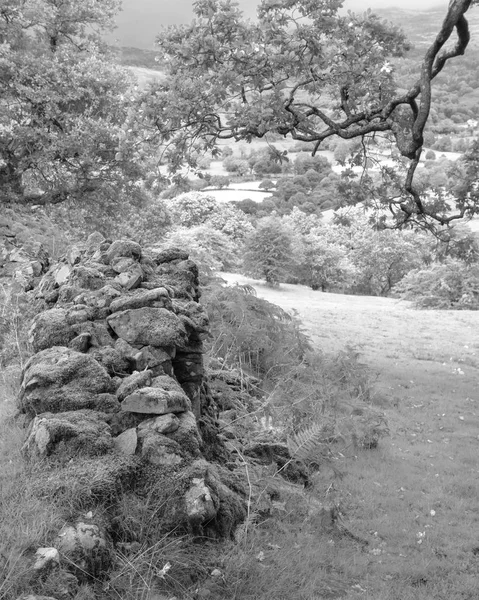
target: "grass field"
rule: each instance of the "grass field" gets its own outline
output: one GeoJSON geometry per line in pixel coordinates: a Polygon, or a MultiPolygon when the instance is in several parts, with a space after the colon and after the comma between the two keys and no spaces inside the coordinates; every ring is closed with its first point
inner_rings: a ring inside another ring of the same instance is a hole
{"type": "Polygon", "coordinates": [[[479,312],[416,311],[407,303],[389,299],[321,293],[302,286],[282,285],[275,289],[237,275],[222,274],[227,281],[253,284],[259,296],[298,314],[316,347],[328,351],[337,351],[347,345],[354,347],[376,376],[376,393],[374,402],[385,411],[390,426],[390,437],[382,441],[378,450],[362,452],[343,464],[344,477],[333,486],[337,501],[341,504],[349,527],[371,541],[368,552],[338,550],[336,560],[347,564],[348,577],[357,583],[345,597],[359,597],[371,600],[452,600],[477,599],[479,594],[479,396],[477,383],[479,362],[479,312]]]}

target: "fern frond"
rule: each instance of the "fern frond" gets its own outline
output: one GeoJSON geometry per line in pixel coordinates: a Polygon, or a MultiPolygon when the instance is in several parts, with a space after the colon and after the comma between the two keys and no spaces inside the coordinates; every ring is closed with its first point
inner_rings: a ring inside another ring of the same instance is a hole
{"type": "Polygon", "coordinates": [[[317,423],[313,423],[312,425],[288,438],[287,440],[288,450],[292,459],[305,461],[317,458],[318,454],[318,451],[324,451],[326,444],[323,426],[317,423]]]}
{"type": "Polygon", "coordinates": [[[257,296],[257,292],[255,288],[252,285],[248,284],[240,284],[236,283],[234,287],[234,289],[241,292],[246,295],[251,295],[256,297],[257,296]]]}

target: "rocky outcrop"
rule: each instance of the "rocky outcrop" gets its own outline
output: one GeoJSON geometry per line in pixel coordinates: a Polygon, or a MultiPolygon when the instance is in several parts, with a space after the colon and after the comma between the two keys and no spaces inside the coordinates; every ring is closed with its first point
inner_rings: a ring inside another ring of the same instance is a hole
{"type": "Polygon", "coordinates": [[[22,452],[27,461],[48,461],[48,470],[31,483],[37,495],[68,499],[71,516],[52,544],[59,552],[61,567],[70,570],[79,581],[104,578],[112,564],[116,541],[137,542],[121,529],[119,514],[123,494],[134,495],[139,503],[156,499],[151,515],[157,531],[189,533],[200,536],[229,537],[246,515],[245,496],[241,483],[226,467],[206,461],[214,453],[204,448],[215,436],[210,422],[206,442],[198,423],[204,424],[208,398],[205,394],[202,339],[208,330],[208,318],[199,302],[198,269],[183,250],[145,251],[136,242],[125,240],[110,241],[95,233],[83,244],[75,247],[45,274],[35,291],[36,299],[42,302],[45,310],[36,316],[30,330],[30,341],[35,353],[24,366],[17,406],[29,421],[22,452]],[[84,520],[87,507],[92,516],[84,520]],[[96,520],[94,514],[102,514],[102,521],[96,520]]]}

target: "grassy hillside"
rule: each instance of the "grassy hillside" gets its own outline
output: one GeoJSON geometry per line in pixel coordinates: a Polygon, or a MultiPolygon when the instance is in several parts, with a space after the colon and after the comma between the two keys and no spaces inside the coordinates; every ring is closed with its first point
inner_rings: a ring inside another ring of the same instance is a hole
{"type": "Polygon", "coordinates": [[[360,354],[360,358],[376,375],[376,394],[372,402],[382,407],[387,415],[391,437],[381,442],[378,451],[353,453],[340,481],[334,483],[329,493],[339,502],[351,529],[371,541],[366,552],[338,547],[331,541],[331,551],[354,583],[347,598],[359,597],[359,593],[370,600],[472,600],[477,597],[477,579],[479,571],[477,529],[479,519],[476,499],[479,492],[477,453],[479,406],[476,393],[479,362],[479,337],[474,312],[432,311],[414,311],[409,304],[390,299],[347,296],[315,292],[300,286],[283,285],[275,289],[237,275],[225,275],[227,281],[254,284],[259,296],[290,310],[297,311],[317,347],[327,351],[335,351],[350,343],[360,354]]]}

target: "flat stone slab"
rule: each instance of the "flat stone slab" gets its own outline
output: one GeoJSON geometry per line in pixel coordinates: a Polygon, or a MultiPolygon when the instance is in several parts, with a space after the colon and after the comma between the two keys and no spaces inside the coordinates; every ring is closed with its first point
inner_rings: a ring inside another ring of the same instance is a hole
{"type": "Polygon", "coordinates": [[[182,322],[175,314],[164,308],[143,307],[138,309],[129,309],[110,315],[107,319],[109,325],[118,336],[130,344],[145,346],[166,347],[170,346],[181,347],[185,345],[188,335],[182,322]]]}
{"type": "Polygon", "coordinates": [[[148,290],[140,289],[123,296],[112,301],[110,308],[113,313],[131,309],[135,309],[147,307],[162,308],[172,304],[167,291],[164,287],[148,290]],[[161,303],[158,305],[154,304],[156,303],[161,303]]]}
{"type": "Polygon", "coordinates": [[[113,440],[115,448],[119,453],[127,455],[134,455],[137,447],[138,439],[136,428],[130,428],[122,433],[113,440]]]}
{"type": "Polygon", "coordinates": [[[189,399],[178,384],[172,378],[166,377],[164,379],[169,379],[176,384],[168,389],[156,387],[144,387],[137,390],[125,398],[121,405],[122,411],[144,414],[148,414],[161,415],[171,413],[181,413],[191,410],[191,404],[189,399]]]}

